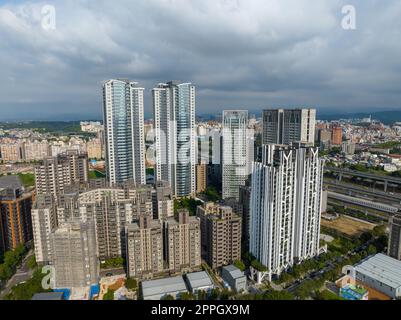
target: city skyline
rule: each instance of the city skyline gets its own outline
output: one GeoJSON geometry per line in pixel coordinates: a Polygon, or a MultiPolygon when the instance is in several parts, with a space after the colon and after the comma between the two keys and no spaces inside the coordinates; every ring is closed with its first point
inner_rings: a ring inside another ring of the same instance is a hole
{"type": "Polygon", "coordinates": [[[198,115],[226,109],[248,109],[251,113],[261,109],[284,107],[293,108],[297,106],[313,107],[323,112],[342,111],[367,111],[400,109],[400,91],[397,86],[401,79],[398,71],[401,48],[393,39],[397,37],[398,16],[401,6],[397,1],[353,3],[356,13],[356,30],[344,30],[341,26],[345,1],[333,0],[318,4],[305,0],[294,3],[290,1],[205,1],[201,3],[177,1],[142,1],[111,6],[106,2],[91,4],[82,0],[67,4],[56,0],[48,2],[55,10],[54,28],[43,29],[43,3],[36,1],[0,2],[0,35],[2,39],[0,65],[3,75],[0,88],[0,120],[21,120],[38,119],[38,115],[50,119],[100,118],[101,99],[98,94],[101,83],[110,78],[129,78],[141,83],[145,90],[145,116],[151,114],[151,88],[166,78],[193,82],[198,88],[198,115]],[[146,15],[148,23],[143,20],[146,15]]]}

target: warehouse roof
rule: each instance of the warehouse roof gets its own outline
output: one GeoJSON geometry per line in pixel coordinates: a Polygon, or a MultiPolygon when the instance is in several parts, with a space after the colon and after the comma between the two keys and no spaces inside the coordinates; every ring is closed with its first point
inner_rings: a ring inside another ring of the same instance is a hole
{"type": "Polygon", "coordinates": [[[31,300],[63,300],[64,298],[64,293],[62,292],[47,292],[43,293],[35,293],[31,300]]]}
{"type": "Polygon", "coordinates": [[[209,276],[205,271],[200,271],[202,272],[197,272],[188,274],[186,275],[188,282],[189,286],[193,289],[195,288],[208,287],[213,286],[213,282],[209,276]]]}
{"type": "Polygon", "coordinates": [[[181,276],[176,276],[178,277],[173,277],[155,280],[145,281],[142,282],[142,289],[144,297],[148,296],[159,295],[166,295],[173,292],[182,291],[187,291],[185,283],[181,276]]]}
{"type": "Polygon", "coordinates": [[[229,272],[232,278],[236,279],[242,277],[244,277],[244,273],[239,269],[233,265],[229,265],[222,268],[229,272]]]}
{"type": "Polygon", "coordinates": [[[20,179],[18,176],[14,175],[8,175],[0,177],[0,188],[2,188],[7,189],[5,188],[13,189],[17,189],[22,188],[22,184],[20,179]]]}
{"type": "Polygon", "coordinates": [[[356,271],[376,280],[381,282],[384,284],[396,289],[396,288],[401,287],[401,261],[395,259],[386,255],[379,253],[369,258],[361,263],[355,267],[356,271]]]}

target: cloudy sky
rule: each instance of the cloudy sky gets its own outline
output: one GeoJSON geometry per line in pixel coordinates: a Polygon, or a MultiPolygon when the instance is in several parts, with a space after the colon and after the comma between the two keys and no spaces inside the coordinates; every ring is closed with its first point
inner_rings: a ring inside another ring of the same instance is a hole
{"type": "Polygon", "coordinates": [[[0,0],[0,120],[21,119],[72,119],[101,117],[101,86],[103,81],[112,78],[127,78],[137,81],[146,88],[146,115],[151,116],[151,88],[158,83],[173,79],[194,83],[197,87],[197,114],[217,113],[224,109],[239,108],[257,112],[266,107],[292,107],[309,106],[316,107],[320,113],[401,109],[401,1],[397,0],[180,0],[90,0],[18,1],[0,0]],[[352,4],[356,10],[356,30],[342,29],[343,5],[352,4]],[[49,5],[55,8],[55,29],[51,23],[44,7],[49,5]]]}

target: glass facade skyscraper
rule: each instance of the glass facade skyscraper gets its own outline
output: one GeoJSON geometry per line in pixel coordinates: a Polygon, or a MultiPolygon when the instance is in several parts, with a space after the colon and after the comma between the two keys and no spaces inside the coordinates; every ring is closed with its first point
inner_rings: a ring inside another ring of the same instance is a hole
{"type": "Polygon", "coordinates": [[[244,186],[251,170],[251,166],[253,159],[253,138],[248,133],[248,111],[238,110],[227,110],[223,112],[222,150],[222,187],[223,199],[232,198],[239,199],[239,190],[240,186],[244,186]]]}
{"type": "Polygon", "coordinates": [[[105,141],[106,149],[107,173],[107,178],[110,184],[120,183],[132,178],[138,184],[146,184],[145,167],[145,152],[144,131],[143,88],[138,87],[138,83],[127,80],[109,80],[103,86],[104,110],[105,141]]]}
{"type": "Polygon", "coordinates": [[[157,181],[168,181],[175,196],[182,197],[193,195],[195,192],[195,167],[196,163],[195,136],[195,86],[190,83],[181,83],[174,81],[164,84],[159,84],[153,91],[153,101],[155,133],[156,169],[155,176],[157,181]]]}

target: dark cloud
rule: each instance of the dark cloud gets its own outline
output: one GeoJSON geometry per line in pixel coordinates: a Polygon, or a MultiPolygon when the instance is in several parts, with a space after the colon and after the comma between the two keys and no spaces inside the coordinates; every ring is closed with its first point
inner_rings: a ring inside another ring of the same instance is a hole
{"type": "Polygon", "coordinates": [[[192,1],[184,0],[90,1],[86,0],[65,1],[40,1],[0,2],[0,118],[58,118],[101,117],[101,82],[110,78],[123,77],[138,81],[147,88],[146,103],[147,116],[151,115],[150,89],[159,82],[175,79],[194,82],[197,86],[197,108],[199,114],[212,113],[225,108],[246,108],[255,112],[264,107],[287,106],[312,106],[322,110],[361,111],[377,108],[388,109],[401,107],[401,30],[401,2],[397,0],[324,1],[304,0],[206,0],[192,1]],[[341,10],[344,4],[354,4],[357,14],[357,30],[347,32],[341,28],[341,10]],[[47,3],[56,7],[56,31],[44,30],[41,26],[41,9],[47,3]]]}

